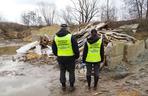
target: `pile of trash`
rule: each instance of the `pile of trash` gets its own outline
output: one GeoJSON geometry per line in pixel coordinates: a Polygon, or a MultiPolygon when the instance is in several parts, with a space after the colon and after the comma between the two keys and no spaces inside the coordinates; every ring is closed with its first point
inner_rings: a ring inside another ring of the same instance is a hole
{"type": "Polygon", "coordinates": [[[45,36],[41,36],[39,41],[35,41],[25,45],[20,48],[16,50],[17,54],[17,55],[14,60],[18,59],[16,60],[27,62],[27,61],[33,63],[38,63],[42,64],[41,63],[45,64],[46,62],[46,64],[51,63],[50,61],[54,59],[53,57],[52,50],[50,44],[51,46],[51,41],[49,37],[46,35],[45,36]]]}

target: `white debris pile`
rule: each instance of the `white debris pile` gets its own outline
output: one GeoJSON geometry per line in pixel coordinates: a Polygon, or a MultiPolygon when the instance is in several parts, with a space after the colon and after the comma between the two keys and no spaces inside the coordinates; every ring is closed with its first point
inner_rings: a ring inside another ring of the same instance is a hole
{"type": "Polygon", "coordinates": [[[51,41],[48,37],[49,36],[41,36],[40,39],[40,41],[35,41],[25,45],[20,48],[16,50],[17,54],[16,58],[14,58],[20,61],[29,61],[33,63],[37,63],[36,62],[40,63],[44,62],[42,63],[50,63],[47,61],[49,61],[54,58],[53,57],[51,46],[50,47],[51,41]]]}

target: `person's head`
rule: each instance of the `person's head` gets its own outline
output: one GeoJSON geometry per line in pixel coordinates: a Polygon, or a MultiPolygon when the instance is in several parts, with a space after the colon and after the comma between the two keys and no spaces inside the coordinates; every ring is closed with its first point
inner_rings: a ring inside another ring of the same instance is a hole
{"type": "Polygon", "coordinates": [[[63,29],[67,30],[68,26],[67,24],[61,24],[61,29],[63,29]]]}
{"type": "Polygon", "coordinates": [[[97,35],[97,30],[96,29],[92,29],[91,32],[91,37],[93,37],[97,35]]]}

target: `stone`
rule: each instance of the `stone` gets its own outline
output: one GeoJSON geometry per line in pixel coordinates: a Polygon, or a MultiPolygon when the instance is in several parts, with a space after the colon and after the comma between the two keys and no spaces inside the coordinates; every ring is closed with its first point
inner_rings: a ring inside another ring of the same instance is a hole
{"type": "Polygon", "coordinates": [[[123,59],[123,55],[119,55],[119,56],[107,58],[108,60],[109,58],[108,63],[109,68],[114,69],[117,65],[122,63],[123,59]]]}
{"type": "Polygon", "coordinates": [[[127,69],[126,66],[121,65],[117,65],[114,69],[113,71],[114,71],[112,78],[115,79],[122,79],[129,75],[128,67],[127,69]]]}
{"type": "Polygon", "coordinates": [[[119,56],[124,54],[124,50],[125,44],[124,42],[113,42],[113,45],[111,51],[111,55],[112,57],[119,56]]]}
{"type": "Polygon", "coordinates": [[[124,58],[125,56],[124,60],[125,58],[127,62],[135,61],[137,59],[137,55],[138,56],[144,52],[145,50],[145,45],[144,40],[140,40],[142,41],[137,41],[135,44],[131,43],[127,43],[124,50],[124,58]]]}

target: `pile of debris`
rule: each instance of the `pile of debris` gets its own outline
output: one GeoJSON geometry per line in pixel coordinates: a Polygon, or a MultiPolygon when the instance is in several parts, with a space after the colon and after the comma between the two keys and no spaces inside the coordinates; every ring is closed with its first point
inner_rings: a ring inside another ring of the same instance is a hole
{"type": "Polygon", "coordinates": [[[48,45],[51,45],[51,41],[49,37],[46,35],[45,36],[41,36],[39,41],[37,41],[27,44],[23,46],[17,50],[16,49],[17,55],[13,60],[17,60],[16,59],[20,61],[24,61],[24,62],[28,61],[32,63],[46,63],[46,64],[50,63],[51,59],[53,59],[52,51],[50,46],[48,45]]]}
{"type": "Polygon", "coordinates": [[[86,40],[90,35],[90,31],[93,29],[96,29],[98,31],[98,35],[103,39],[104,43],[104,45],[105,45],[107,46],[109,42],[117,41],[124,42],[128,42],[135,43],[137,41],[136,38],[133,37],[129,35],[121,33],[116,32],[112,30],[107,30],[110,29],[106,27],[107,25],[107,23],[101,23],[97,24],[93,23],[94,24],[88,24],[85,28],[80,30],[79,32],[75,32],[74,35],[77,39],[78,40],[78,44],[81,52],[83,49],[83,45],[85,44],[86,40]]]}
{"type": "MultiPolygon", "coordinates": [[[[78,42],[79,49],[82,56],[83,46],[85,43],[87,38],[90,36],[90,32],[92,29],[96,29],[98,32],[98,34],[102,39],[104,43],[105,47],[105,49],[109,47],[107,47],[110,41],[115,46],[110,48],[115,48],[112,50],[115,52],[111,52],[117,55],[116,56],[116,57],[112,56],[115,60],[118,57],[122,57],[118,60],[121,61],[125,58],[129,58],[125,56],[124,56],[127,51],[128,53],[128,50],[124,53],[125,48],[129,48],[127,45],[126,47],[123,45],[130,44],[138,44],[135,42],[139,41],[137,39],[129,35],[114,31],[109,28],[108,29],[107,23],[102,23],[96,24],[98,23],[91,23],[93,24],[88,24],[85,28],[81,29],[79,32],[74,32],[73,36],[74,35],[78,42]],[[119,53],[121,53],[122,54],[117,54],[119,53]],[[116,50],[114,50],[114,49],[118,49],[116,50]],[[117,56],[120,55],[122,56],[117,56]],[[119,49],[121,50],[117,50],[119,49]]],[[[21,48],[17,50],[18,55],[19,54],[23,54],[23,61],[31,61],[35,59],[38,59],[37,62],[42,58],[44,57],[54,58],[53,53],[52,55],[51,44],[52,43],[51,40],[46,34],[45,36],[41,37],[39,41],[37,41],[33,42],[21,47],[21,48]]],[[[115,63],[120,63],[118,62],[112,62],[115,63]]],[[[45,61],[49,61],[47,60],[42,60],[45,61]]],[[[136,26],[138,26],[137,23],[136,26]]],[[[114,61],[113,59],[112,61],[114,61]]]]}

